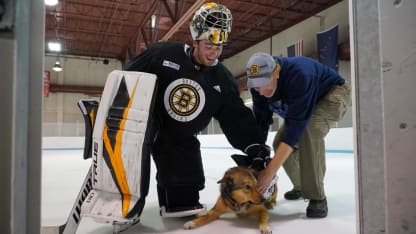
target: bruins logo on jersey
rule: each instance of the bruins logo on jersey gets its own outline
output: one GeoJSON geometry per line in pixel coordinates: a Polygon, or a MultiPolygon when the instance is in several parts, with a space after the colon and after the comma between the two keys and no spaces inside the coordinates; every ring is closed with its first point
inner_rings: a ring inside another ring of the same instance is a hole
{"type": "Polygon", "coordinates": [[[169,115],[176,120],[182,122],[186,122],[190,121],[194,119],[199,115],[203,108],[205,104],[205,94],[202,88],[196,81],[184,78],[182,78],[174,81],[166,88],[164,96],[164,105],[169,115]]]}

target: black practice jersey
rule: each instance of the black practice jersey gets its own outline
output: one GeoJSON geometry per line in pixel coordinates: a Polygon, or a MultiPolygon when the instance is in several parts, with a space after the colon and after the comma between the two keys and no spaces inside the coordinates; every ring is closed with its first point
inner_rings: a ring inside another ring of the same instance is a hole
{"type": "Polygon", "coordinates": [[[245,106],[239,95],[238,87],[232,74],[220,63],[210,67],[202,66],[195,62],[192,57],[193,47],[177,42],[163,42],[154,44],[130,61],[124,68],[125,70],[152,73],[158,76],[158,84],[156,96],[155,111],[158,134],[167,135],[174,141],[184,137],[195,135],[206,127],[213,116],[218,120],[223,131],[227,138],[234,147],[243,150],[250,144],[261,143],[260,133],[251,110],[245,106]]]}

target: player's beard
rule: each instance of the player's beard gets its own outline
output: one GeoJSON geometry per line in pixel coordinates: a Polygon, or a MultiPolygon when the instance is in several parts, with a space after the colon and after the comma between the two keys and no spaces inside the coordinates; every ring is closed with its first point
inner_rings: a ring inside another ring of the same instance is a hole
{"type": "Polygon", "coordinates": [[[204,66],[212,66],[216,64],[217,63],[217,59],[213,60],[207,58],[203,56],[197,48],[194,55],[195,60],[200,64],[204,66]]]}

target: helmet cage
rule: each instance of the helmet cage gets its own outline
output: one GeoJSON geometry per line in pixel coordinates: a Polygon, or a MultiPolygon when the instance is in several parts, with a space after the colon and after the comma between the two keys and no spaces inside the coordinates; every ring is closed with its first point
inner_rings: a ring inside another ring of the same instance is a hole
{"type": "Polygon", "coordinates": [[[232,20],[232,16],[230,11],[224,6],[219,4],[213,3],[206,3],[196,12],[191,23],[190,28],[191,33],[194,40],[208,40],[215,44],[222,44],[227,42],[229,33],[231,32],[232,20]]]}

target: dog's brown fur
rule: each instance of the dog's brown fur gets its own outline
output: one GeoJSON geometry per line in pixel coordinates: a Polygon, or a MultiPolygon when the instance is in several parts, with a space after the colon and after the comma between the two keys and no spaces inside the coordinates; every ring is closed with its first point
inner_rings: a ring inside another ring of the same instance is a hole
{"type": "Polygon", "coordinates": [[[224,177],[217,183],[221,184],[220,189],[221,193],[215,205],[207,214],[187,222],[183,225],[185,229],[191,229],[205,224],[216,219],[223,214],[230,212],[234,212],[238,216],[255,216],[258,218],[259,228],[262,234],[268,234],[272,233],[269,223],[269,216],[268,209],[272,208],[276,205],[277,193],[277,186],[274,193],[270,199],[266,200],[263,197],[258,191],[257,186],[256,172],[251,169],[243,167],[235,167],[226,171],[224,177]]]}

